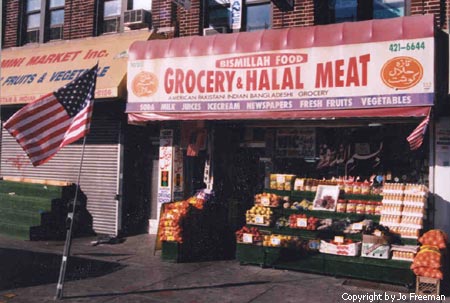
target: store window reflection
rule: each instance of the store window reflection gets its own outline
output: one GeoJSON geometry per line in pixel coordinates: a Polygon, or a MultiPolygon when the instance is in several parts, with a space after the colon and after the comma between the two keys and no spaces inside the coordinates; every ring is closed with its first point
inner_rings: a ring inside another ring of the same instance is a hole
{"type": "Polygon", "coordinates": [[[315,4],[315,24],[326,24],[357,21],[375,19],[382,19],[399,17],[407,15],[408,0],[319,0],[314,2],[315,4]]]}

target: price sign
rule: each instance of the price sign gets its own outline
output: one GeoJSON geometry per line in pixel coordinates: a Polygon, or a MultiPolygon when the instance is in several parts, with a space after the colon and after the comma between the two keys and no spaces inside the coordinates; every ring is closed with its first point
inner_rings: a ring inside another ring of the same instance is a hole
{"type": "Polygon", "coordinates": [[[344,243],[344,237],[342,236],[336,236],[335,235],[334,240],[336,243],[340,243],[340,244],[344,243]]]}
{"type": "Polygon", "coordinates": [[[296,189],[304,187],[304,179],[298,178],[296,178],[294,184],[294,189],[296,189]]]}
{"type": "Polygon", "coordinates": [[[262,197],[261,198],[261,204],[264,206],[268,206],[270,205],[270,201],[269,197],[265,196],[264,196],[262,197]]]}
{"type": "Polygon", "coordinates": [[[363,228],[363,227],[362,223],[356,223],[352,224],[352,229],[355,230],[362,230],[363,228]]]}
{"type": "Polygon", "coordinates": [[[307,227],[307,218],[297,218],[297,226],[300,227],[307,227]]]}
{"type": "Polygon", "coordinates": [[[275,246],[279,246],[281,243],[281,239],[278,237],[271,237],[271,244],[275,246]]]}
{"type": "Polygon", "coordinates": [[[253,235],[248,233],[244,233],[243,236],[243,243],[253,243],[253,235]]]}
{"type": "Polygon", "coordinates": [[[260,215],[256,215],[255,218],[255,223],[260,224],[264,224],[264,216],[260,215]]]}
{"type": "Polygon", "coordinates": [[[278,174],[276,179],[277,183],[284,183],[285,181],[285,176],[281,174],[278,174]]]}

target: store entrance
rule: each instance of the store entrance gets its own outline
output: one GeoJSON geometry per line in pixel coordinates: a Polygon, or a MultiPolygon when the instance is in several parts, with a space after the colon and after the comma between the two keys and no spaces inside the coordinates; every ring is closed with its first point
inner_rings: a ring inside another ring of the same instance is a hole
{"type": "Polygon", "coordinates": [[[159,127],[154,125],[140,126],[127,125],[124,147],[124,180],[123,184],[124,202],[122,208],[122,233],[126,235],[145,233],[149,232],[150,222],[154,220],[154,233],[156,233],[157,225],[157,202],[156,198],[157,192],[159,145],[159,127]]]}
{"type": "MultiPolygon", "coordinates": [[[[245,127],[242,123],[224,122],[216,122],[214,126],[214,184],[215,200],[226,208],[228,230],[232,233],[234,239],[234,232],[240,228],[245,222],[245,217],[243,215],[247,209],[251,207],[254,201],[254,195],[262,190],[264,185],[265,165],[263,161],[264,151],[262,144],[248,145],[244,144],[246,133],[245,127]]],[[[262,137],[255,139],[261,143],[265,139],[262,137]]]]}

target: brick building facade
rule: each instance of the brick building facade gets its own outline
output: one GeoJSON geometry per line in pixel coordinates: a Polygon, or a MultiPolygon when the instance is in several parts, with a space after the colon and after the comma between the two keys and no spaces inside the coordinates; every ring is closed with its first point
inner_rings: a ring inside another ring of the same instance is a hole
{"type": "MultiPolygon", "coordinates": [[[[151,18],[151,26],[157,29],[172,30],[171,36],[183,36],[202,35],[203,27],[200,17],[203,9],[201,0],[193,0],[188,11],[170,1],[152,1],[151,18]]],[[[67,0],[65,4],[63,40],[69,40],[96,36],[99,32],[98,27],[99,22],[96,14],[100,1],[90,0],[86,1],[76,0],[67,0]]],[[[284,11],[279,9],[276,5],[272,5],[272,29],[280,28],[315,25],[314,11],[315,5],[313,0],[304,0],[296,2],[292,10],[284,11]]],[[[9,48],[23,45],[22,41],[24,33],[23,25],[23,1],[5,0],[3,5],[4,9],[3,15],[4,21],[3,39],[2,48],[9,48]]],[[[407,7],[410,15],[435,14],[437,28],[446,29],[449,16],[449,6],[448,1],[430,0],[431,1],[410,0],[407,7]]]]}

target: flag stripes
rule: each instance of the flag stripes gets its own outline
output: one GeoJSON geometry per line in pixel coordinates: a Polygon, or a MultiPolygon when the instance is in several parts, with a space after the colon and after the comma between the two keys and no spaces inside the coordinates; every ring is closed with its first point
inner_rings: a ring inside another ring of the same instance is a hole
{"type": "Polygon", "coordinates": [[[426,133],[427,127],[429,123],[430,117],[430,112],[425,118],[413,131],[407,138],[408,143],[409,141],[410,149],[413,150],[417,150],[422,145],[425,133],[426,133]]]}
{"type": "Polygon", "coordinates": [[[92,115],[96,77],[97,65],[91,69],[86,71],[76,79],[54,92],[46,95],[35,101],[27,105],[15,113],[4,125],[5,129],[13,136],[28,156],[34,166],[41,165],[49,160],[63,147],[85,136],[89,132],[92,115]]]}

